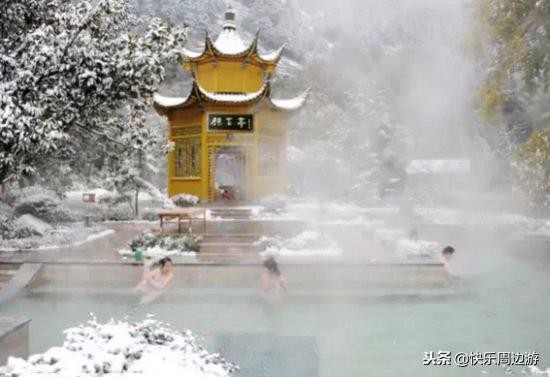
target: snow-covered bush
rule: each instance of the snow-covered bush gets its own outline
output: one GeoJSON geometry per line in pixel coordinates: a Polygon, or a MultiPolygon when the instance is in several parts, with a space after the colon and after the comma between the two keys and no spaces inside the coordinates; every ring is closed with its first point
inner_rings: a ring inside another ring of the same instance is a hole
{"type": "Polygon", "coordinates": [[[289,199],[285,195],[280,195],[274,194],[276,195],[271,195],[261,198],[260,203],[264,208],[265,211],[279,213],[285,210],[289,199]]]}
{"type": "Polygon", "coordinates": [[[144,249],[152,247],[156,245],[158,237],[152,233],[148,232],[142,232],[131,239],[128,245],[131,250],[140,249],[144,249]]]}
{"type": "Polygon", "coordinates": [[[53,211],[60,203],[58,199],[49,195],[45,193],[40,194],[36,194],[29,196],[22,197],[15,203],[14,208],[16,215],[30,214],[34,216],[42,218],[46,217],[48,213],[53,211]]]}
{"type": "Polygon", "coordinates": [[[70,222],[76,220],[75,215],[67,208],[63,206],[57,194],[52,191],[39,186],[32,186],[17,190],[10,191],[6,196],[6,202],[11,204],[14,209],[14,214],[18,216],[28,214],[50,223],[70,222]]]}
{"type": "Polygon", "coordinates": [[[28,214],[24,214],[18,218],[13,222],[13,227],[10,233],[16,238],[25,238],[35,236],[44,236],[48,234],[53,229],[51,225],[40,219],[32,215],[28,214]]]}
{"type": "Polygon", "coordinates": [[[550,134],[541,132],[534,132],[526,143],[522,145],[521,149],[512,165],[517,175],[518,184],[526,193],[530,199],[529,204],[540,213],[544,213],[550,209],[550,134]]]}
{"type": "Polygon", "coordinates": [[[130,206],[126,203],[121,203],[116,205],[107,207],[103,207],[101,211],[101,216],[103,221],[125,221],[130,220],[134,218],[134,214],[130,206]]]}
{"type": "Polygon", "coordinates": [[[132,202],[132,198],[129,195],[125,194],[121,194],[113,192],[107,192],[100,194],[97,199],[97,202],[100,204],[113,205],[117,205],[122,203],[126,203],[127,204],[132,202]]]}
{"type": "Polygon", "coordinates": [[[102,325],[93,319],[82,325],[64,330],[65,340],[61,347],[53,347],[41,354],[33,355],[26,360],[13,357],[9,358],[6,365],[0,368],[0,375],[7,376],[29,377],[40,375],[59,376],[100,375],[115,374],[119,376],[133,376],[152,377],[161,376],[225,377],[239,369],[236,365],[227,361],[218,354],[210,354],[199,343],[190,331],[176,331],[167,324],[151,319],[135,323],[112,320],[102,325]]]}
{"type": "Polygon", "coordinates": [[[197,196],[189,194],[184,193],[182,194],[178,194],[171,197],[171,200],[176,206],[181,207],[187,207],[194,206],[198,204],[200,200],[197,196]]]}
{"type": "MultiPolygon", "coordinates": [[[[140,248],[145,255],[148,249],[159,248],[163,250],[176,252],[198,252],[200,248],[200,244],[202,241],[202,237],[192,234],[174,237],[170,236],[156,235],[150,232],[142,232],[136,236],[129,242],[128,246],[131,252],[132,251],[140,248]]],[[[126,255],[126,252],[121,252],[121,254],[126,255]]]]}
{"type": "Polygon", "coordinates": [[[11,238],[13,227],[13,223],[14,217],[13,212],[13,208],[6,203],[0,200],[0,239],[11,238]]]}

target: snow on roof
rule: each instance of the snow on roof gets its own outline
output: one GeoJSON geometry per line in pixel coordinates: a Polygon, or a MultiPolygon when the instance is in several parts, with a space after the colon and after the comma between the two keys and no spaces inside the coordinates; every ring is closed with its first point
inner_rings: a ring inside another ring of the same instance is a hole
{"type": "Polygon", "coordinates": [[[470,173],[470,160],[466,159],[416,159],[410,161],[406,168],[407,174],[468,174],[470,173]]]}
{"type": "Polygon", "coordinates": [[[244,43],[235,29],[231,28],[224,28],[217,38],[214,43],[214,47],[219,51],[224,54],[228,54],[230,55],[235,54],[239,54],[247,50],[247,48],[244,43]]]}
{"type": "Polygon", "coordinates": [[[189,101],[198,96],[205,100],[213,102],[232,103],[246,103],[260,98],[263,94],[267,92],[270,83],[267,80],[258,91],[247,93],[222,93],[210,92],[201,87],[198,83],[194,82],[193,87],[190,93],[187,97],[169,97],[158,94],[154,94],[153,99],[156,104],[166,108],[177,107],[185,104],[189,101]]]}
{"type": "Polygon", "coordinates": [[[286,45],[287,44],[283,44],[280,48],[269,53],[258,53],[259,56],[262,60],[267,61],[272,61],[277,59],[281,56],[282,52],[286,45]]]}
{"type": "Polygon", "coordinates": [[[293,98],[287,99],[270,99],[271,103],[277,108],[283,110],[296,110],[303,106],[307,97],[309,89],[298,96],[293,98]]]}
{"type": "Polygon", "coordinates": [[[159,105],[165,107],[173,107],[178,106],[186,102],[189,97],[190,96],[184,97],[169,97],[160,95],[155,93],[153,97],[154,102],[159,105]]]}
{"type": "Polygon", "coordinates": [[[185,48],[183,48],[182,51],[185,56],[189,58],[198,58],[202,56],[204,52],[203,51],[199,52],[192,51],[185,48]]]}
{"type": "MultiPolygon", "coordinates": [[[[270,94],[270,83],[267,79],[260,88],[256,92],[240,93],[232,93],[210,92],[203,88],[195,81],[188,97],[168,97],[158,94],[154,94],[153,99],[155,104],[165,108],[172,108],[191,103],[195,100],[210,102],[239,104],[252,102],[264,98],[270,94]]],[[[306,90],[300,95],[294,98],[286,99],[273,99],[269,97],[272,106],[277,109],[290,111],[299,109],[305,102],[309,90],[306,90]]]]}
{"type": "Polygon", "coordinates": [[[204,89],[197,84],[197,87],[202,94],[209,99],[213,101],[220,102],[247,102],[253,100],[262,94],[266,89],[268,85],[268,81],[266,81],[259,90],[255,92],[245,93],[221,93],[209,92],[204,89]]]}

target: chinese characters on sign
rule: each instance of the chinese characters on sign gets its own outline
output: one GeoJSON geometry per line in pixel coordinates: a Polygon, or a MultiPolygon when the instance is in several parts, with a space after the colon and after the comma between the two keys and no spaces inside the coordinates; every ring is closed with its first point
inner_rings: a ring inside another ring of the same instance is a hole
{"type": "Polygon", "coordinates": [[[230,114],[210,114],[208,118],[208,129],[211,131],[240,131],[253,132],[253,115],[251,114],[236,115],[230,114]]]}
{"type": "Polygon", "coordinates": [[[452,355],[450,351],[429,351],[424,353],[423,361],[423,365],[455,365],[459,367],[473,366],[480,365],[485,366],[489,365],[504,366],[511,366],[515,365],[522,366],[534,366],[538,363],[540,356],[538,352],[458,352],[452,355]]]}

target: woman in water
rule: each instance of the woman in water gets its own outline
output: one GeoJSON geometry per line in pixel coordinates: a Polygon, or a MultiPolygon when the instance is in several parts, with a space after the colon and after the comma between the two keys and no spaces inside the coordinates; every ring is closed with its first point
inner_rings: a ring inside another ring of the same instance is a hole
{"type": "Polygon", "coordinates": [[[454,247],[448,246],[442,250],[440,257],[440,262],[442,263],[445,270],[448,275],[452,277],[454,275],[451,271],[450,264],[450,262],[455,251],[454,247]]]}
{"type": "Polygon", "coordinates": [[[273,257],[269,257],[269,258],[263,262],[264,270],[260,278],[260,288],[264,296],[269,299],[276,299],[280,298],[283,292],[287,292],[288,288],[287,284],[285,280],[280,271],[277,263],[273,257]]]}
{"type": "Polygon", "coordinates": [[[140,304],[150,303],[162,294],[173,278],[173,263],[170,257],[165,257],[159,260],[158,267],[146,273],[140,283],[135,288],[146,291],[150,291],[141,300],[140,304]]]}

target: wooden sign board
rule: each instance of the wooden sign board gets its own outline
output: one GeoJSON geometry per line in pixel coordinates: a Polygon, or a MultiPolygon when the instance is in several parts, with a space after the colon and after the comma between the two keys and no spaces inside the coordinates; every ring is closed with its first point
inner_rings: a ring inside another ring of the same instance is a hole
{"type": "Polygon", "coordinates": [[[253,114],[209,114],[208,119],[208,131],[234,131],[253,132],[253,114]]]}

